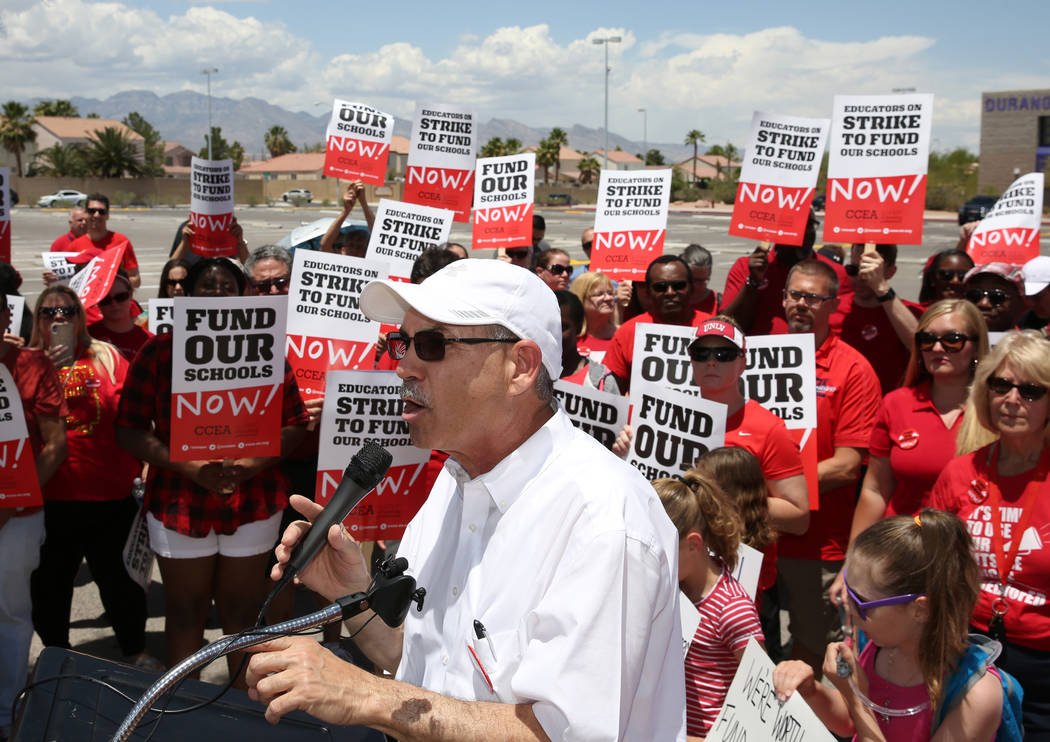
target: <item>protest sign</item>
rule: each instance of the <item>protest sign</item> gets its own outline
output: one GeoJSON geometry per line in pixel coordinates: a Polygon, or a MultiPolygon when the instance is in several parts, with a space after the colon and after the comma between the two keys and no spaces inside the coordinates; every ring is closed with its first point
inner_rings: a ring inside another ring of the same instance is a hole
{"type": "Polygon", "coordinates": [[[219,298],[181,297],[174,303],[170,456],[172,461],[216,460],[279,455],[283,400],[285,324],[287,301],[284,296],[219,298]]]}
{"type": "Polygon", "coordinates": [[[10,167],[0,167],[0,260],[11,264],[11,241],[10,218],[11,201],[10,180],[10,167]]]}
{"type": "Polygon", "coordinates": [[[1015,180],[996,202],[991,210],[979,223],[971,235],[966,251],[978,266],[998,261],[1020,266],[1038,255],[1044,191],[1044,172],[1026,174],[1015,180]]]}
{"type": "Polygon", "coordinates": [[[687,655],[692,641],[700,624],[701,617],[699,611],[691,600],[681,590],[679,595],[680,615],[682,627],[683,651],[683,657],[687,655]]]}
{"type": "Polygon", "coordinates": [[[736,674],[729,688],[722,708],[712,725],[706,738],[707,742],[740,742],[744,740],[790,740],[794,742],[834,742],[834,738],[796,691],[783,704],[778,700],[773,685],[772,676],[775,666],[755,639],[751,637],[742,657],[736,674]]]}
{"type": "Polygon", "coordinates": [[[154,298],[149,300],[148,305],[148,330],[155,335],[172,332],[173,324],[173,311],[174,299],[168,299],[154,298]]]}
{"type": "Polygon", "coordinates": [[[824,240],[832,242],[910,244],[921,244],[930,136],[934,99],[931,93],[881,96],[835,96],[828,170],[824,240]]]}
{"type": "Polygon", "coordinates": [[[387,277],[387,264],[355,257],[299,250],[295,253],[288,299],[287,354],[301,392],[305,397],[312,398],[324,394],[326,371],[373,367],[375,342],[381,325],[366,318],[359,308],[360,293],[371,280],[387,277]]]}
{"type": "Polygon", "coordinates": [[[25,307],[25,298],[17,295],[9,294],[5,296],[10,314],[9,328],[0,328],[0,336],[6,331],[16,335],[20,334],[25,307]]]}
{"type": "Polygon", "coordinates": [[[662,254],[670,195],[671,169],[629,172],[601,170],[594,226],[593,251],[591,257],[591,270],[603,272],[614,280],[641,280],[652,260],[662,254]]]}
{"type": "Polygon", "coordinates": [[[190,239],[190,251],[203,257],[238,256],[237,238],[232,234],[234,203],[233,159],[207,160],[194,156],[191,161],[191,184],[189,222],[194,234],[190,239]]]}
{"type": "Polygon", "coordinates": [[[400,397],[401,381],[395,371],[331,371],[326,382],[327,390],[322,415],[316,491],[319,503],[325,503],[335,491],[351,458],[366,441],[373,441],[387,449],[393,457],[391,466],[377,488],[358,505],[344,522],[357,540],[400,539],[405,527],[424,501],[432,484],[425,474],[430,452],[411,445],[408,423],[401,419],[403,403],[400,397]]]}
{"type": "Polygon", "coordinates": [[[535,153],[529,152],[510,156],[478,159],[474,195],[474,220],[472,234],[472,249],[526,246],[532,245],[532,220],[534,196],[535,162],[535,153]]]}
{"type": "Polygon", "coordinates": [[[695,338],[697,331],[695,327],[649,323],[641,323],[636,326],[630,384],[633,391],[636,384],[655,384],[699,396],[699,387],[694,383],[688,350],[689,345],[695,338]]]}
{"type": "Polygon", "coordinates": [[[0,508],[40,506],[43,502],[20,394],[10,371],[6,365],[0,364],[0,508]]]}
{"type": "Polygon", "coordinates": [[[44,270],[54,273],[58,278],[57,282],[63,285],[68,285],[71,278],[75,275],[76,271],[77,265],[68,261],[68,258],[80,254],[73,252],[47,252],[41,254],[44,270]]]}
{"type": "Polygon", "coordinates": [[[738,549],[736,566],[732,573],[733,578],[740,584],[751,598],[755,599],[764,556],[764,553],[741,542],[738,549]]]}
{"type": "Polygon", "coordinates": [[[707,451],[724,445],[725,433],[726,405],[696,397],[687,396],[660,384],[641,382],[636,386],[632,383],[631,392],[632,411],[631,422],[633,433],[632,446],[627,458],[628,463],[638,469],[647,480],[678,475],[694,466],[698,458],[707,451]]]}
{"type": "Polygon", "coordinates": [[[562,408],[575,426],[594,438],[605,447],[610,449],[617,436],[627,422],[630,404],[629,400],[621,395],[590,388],[564,380],[559,380],[554,383],[554,393],[560,402],[562,408]]]}
{"type": "Polygon", "coordinates": [[[821,164],[830,120],[777,115],[755,111],[750,136],[741,170],[729,231],[730,235],[802,246],[811,203],[821,164]]]}
{"type": "Polygon", "coordinates": [[[450,210],[380,199],[365,256],[366,259],[388,264],[390,276],[408,279],[415,261],[425,249],[448,242],[453,214],[450,210]]]}
{"type": "Polygon", "coordinates": [[[393,135],[394,117],[364,104],[335,99],[326,134],[326,153],[323,172],[325,176],[353,180],[359,180],[366,184],[381,185],[385,182],[390,143],[393,135]]]}
{"type": "Polygon", "coordinates": [[[82,304],[85,308],[93,307],[108,294],[123,259],[124,252],[128,245],[126,240],[116,247],[108,249],[95,257],[69,280],[69,286],[78,296],[82,304]]]}
{"type": "Polygon", "coordinates": [[[473,109],[443,104],[417,104],[413,121],[403,194],[404,202],[451,210],[457,222],[468,223],[474,189],[474,176],[477,146],[477,122],[473,109]]]}

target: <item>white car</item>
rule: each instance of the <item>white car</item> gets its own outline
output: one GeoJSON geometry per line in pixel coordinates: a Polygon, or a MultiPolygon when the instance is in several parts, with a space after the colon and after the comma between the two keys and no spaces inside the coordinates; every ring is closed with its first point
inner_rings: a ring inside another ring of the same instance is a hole
{"type": "Polygon", "coordinates": [[[82,205],[86,204],[87,195],[79,191],[71,189],[64,189],[51,194],[40,197],[37,203],[38,207],[56,207],[82,205]]]}
{"type": "Polygon", "coordinates": [[[282,194],[282,200],[285,202],[301,202],[310,203],[312,200],[312,194],[310,190],[306,189],[292,189],[282,194]]]}

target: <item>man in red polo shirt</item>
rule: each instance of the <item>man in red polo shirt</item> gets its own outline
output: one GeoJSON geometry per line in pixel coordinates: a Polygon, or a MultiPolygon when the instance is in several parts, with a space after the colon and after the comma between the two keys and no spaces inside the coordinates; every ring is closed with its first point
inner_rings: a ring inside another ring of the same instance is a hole
{"type": "Polygon", "coordinates": [[[50,247],[50,252],[65,252],[69,251],[69,245],[75,240],[83,235],[87,232],[87,213],[84,207],[80,206],[75,206],[70,212],[68,223],[69,227],[69,231],[55,240],[50,247]]]}
{"type": "Polygon", "coordinates": [[[816,259],[827,265],[834,271],[840,287],[840,295],[845,296],[853,291],[843,266],[813,251],[818,221],[811,209],[803,243],[799,246],[776,244],[771,251],[759,246],[748,256],[742,256],[735,261],[728,274],[721,302],[721,312],[734,318],[748,335],[785,334],[789,331],[783,312],[782,296],[788,273],[794,264],[807,259],[816,259]]]}
{"type": "Polygon", "coordinates": [[[681,258],[671,255],[663,255],[653,260],[647,268],[645,284],[641,288],[651,299],[652,310],[636,316],[619,327],[612,339],[603,362],[616,378],[620,390],[627,391],[630,380],[636,327],[641,323],[652,323],[698,327],[703,320],[708,319],[711,315],[691,307],[689,301],[693,280],[691,270],[681,258]]]}
{"type": "Polygon", "coordinates": [[[791,333],[814,333],[817,392],[817,441],[819,509],[811,513],[809,530],[803,537],[785,533],[779,539],[778,582],[781,597],[789,611],[794,657],[810,664],[819,679],[827,642],[842,640],[838,613],[828,598],[828,589],[843,564],[854,507],[857,484],[881,398],[878,377],[864,356],[830,332],[830,317],[836,307],[837,275],[826,263],[814,259],[798,262],[789,272],[782,301],[787,323],[791,333]]]}
{"type": "Polygon", "coordinates": [[[68,252],[81,252],[93,247],[98,250],[104,250],[116,247],[127,241],[122,266],[127,273],[133,289],[139,288],[141,281],[137,259],[130,241],[125,235],[108,230],[107,225],[109,213],[109,198],[103,194],[95,193],[88,196],[85,208],[88,216],[86,233],[74,240],[64,250],[68,252]]]}

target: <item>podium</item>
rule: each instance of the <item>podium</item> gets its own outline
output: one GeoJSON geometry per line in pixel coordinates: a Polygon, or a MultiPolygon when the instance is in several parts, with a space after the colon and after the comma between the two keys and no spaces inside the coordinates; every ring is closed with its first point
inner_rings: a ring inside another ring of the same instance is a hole
{"type": "MultiPolygon", "coordinates": [[[[235,740],[250,740],[254,742],[384,742],[385,736],[380,732],[361,726],[339,727],[325,724],[304,713],[296,711],[283,717],[277,726],[265,721],[263,706],[251,700],[245,691],[231,689],[207,707],[185,714],[165,715],[150,742],[231,742],[235,740]]],[[[108,742],[134,704],[98,684],[81,678],[64,678],[36,686],[30,691],[11,740],[15,742],[108,742]]],[[[43,650],[38,659],[33,682],[60,675],[85,676],[111,684],[137,701],[158,678],[158,674],[68,650],[51,647],[43,650]]],[[[220,686],[186,678],[169,704],[176,710],[212,698],[219,692],[220,686]]],[[[153,730],[155,714],[149,713],[132,735],[131,740],[145,740],[153,730]]]]}

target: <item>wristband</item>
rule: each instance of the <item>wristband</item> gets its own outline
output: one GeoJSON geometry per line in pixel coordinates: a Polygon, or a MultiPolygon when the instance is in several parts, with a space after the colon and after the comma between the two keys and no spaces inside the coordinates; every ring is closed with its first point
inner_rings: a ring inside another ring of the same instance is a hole
{"type": "Polygon", "coordinates": [[[893,300],[896,296],[894,289],[891,287],[883,294],[879,295],[875,297],[878,303],[885,303],[893,300]]]}

